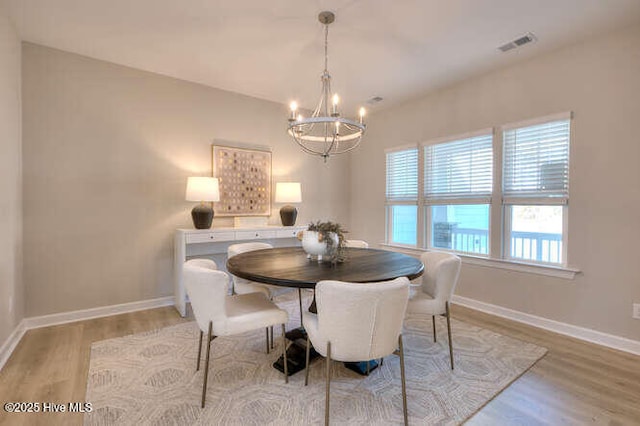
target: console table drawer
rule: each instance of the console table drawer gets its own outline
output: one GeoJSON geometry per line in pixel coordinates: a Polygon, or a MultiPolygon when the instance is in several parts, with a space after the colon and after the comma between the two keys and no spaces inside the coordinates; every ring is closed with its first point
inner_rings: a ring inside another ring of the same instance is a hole
{"type": "Polygon", "coordinates": [[[236,231],[235,236],[237,240],[265,239],[276,238],[276,231],[268,230],[257,230],[253,231],[236,231]]]}
{"type": "Polygon", "coordinates": [[[186,234],[186,244],[214,242],[221,241],[231,241],[235,240],[235,232],[220,232],[214,233],[215,232],[203,233],[186,234]]]}
{"type": "Polygon", "coordinates": [[[296,238],[299,231],[300,233],[301,229],[299,228],[294,228],[296,229],[292,229],[278,230],[277,231],[276,230],[277,238],[296,238]]]}

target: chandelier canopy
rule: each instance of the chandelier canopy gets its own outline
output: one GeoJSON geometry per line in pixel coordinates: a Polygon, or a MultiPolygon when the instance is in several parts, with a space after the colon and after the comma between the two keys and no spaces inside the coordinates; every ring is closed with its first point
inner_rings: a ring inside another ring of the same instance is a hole
{"type": "Polygon", "coordinates": [[[337,94],[333,94],[331,90],[331,77],[328,71],[328,27],[335,19],[334,13],[327,11],[319,13],[318,19],[325,27],[325,63],[324,70],[321,76],[322,90],[320,99],[315,109],[310,117],[306,118],[297,113],[298,106],[296,102],[290,102],[291,114],[289,118],[288,132],[306,153],[323,157],[325,161],[332,155],[344,153],[352,150],[358,146],[366,128],[364,122],[365,108],[360,108],[358,122],[341,116],[338,108],[339,98],[337,94]]]}

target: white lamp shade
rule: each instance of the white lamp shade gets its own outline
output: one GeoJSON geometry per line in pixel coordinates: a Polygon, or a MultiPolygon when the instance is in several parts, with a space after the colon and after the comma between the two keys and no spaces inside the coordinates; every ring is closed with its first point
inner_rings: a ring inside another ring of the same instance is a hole
{"type": "Polygon", "coordinates": [[[297,182],[277,182],[276,185],[276,189],[275,202],[280,203],[298,203],[302,201],[301,194],[301,184],[297,182]]]}
{"type": "Polygon", "coordinates": [[[186,201],[193,201],[216,202],[220,200],[219,187],[219,182],[217,178],[209,177],[189,177],[187,182],[186,197],[186,201]]]}

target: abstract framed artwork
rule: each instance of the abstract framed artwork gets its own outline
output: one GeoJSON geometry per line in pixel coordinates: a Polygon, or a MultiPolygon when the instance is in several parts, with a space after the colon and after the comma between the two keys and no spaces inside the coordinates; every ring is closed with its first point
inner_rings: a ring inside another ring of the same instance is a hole
{"type": "Polygon", "coordinates": [[[271,212],[271,152],[267,149],[251,149],[213,144],[212,149],[212,164],[213,176],[219,178],[220,196],[220,201],[213,204],[216,217],[228,216],[269,216],[271,212]]]}

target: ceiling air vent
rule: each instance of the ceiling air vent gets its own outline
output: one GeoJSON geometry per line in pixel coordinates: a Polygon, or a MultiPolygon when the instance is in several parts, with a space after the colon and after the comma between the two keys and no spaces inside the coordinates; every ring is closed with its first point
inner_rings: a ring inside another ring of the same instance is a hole
{"type": "Polygon", "coordinates": [[[536,36],[530,32],[514,40],[499,47],[498,48],[500,51],[505,52],[522,46],[529,43],[537,41],[536,36]]]}
{"type": "Polygon", "coordinates": [[[366,101],[367,104],[372,105],[380,102],[384,99],[383,98],[379,96],[375,96],[366,101]]]}

